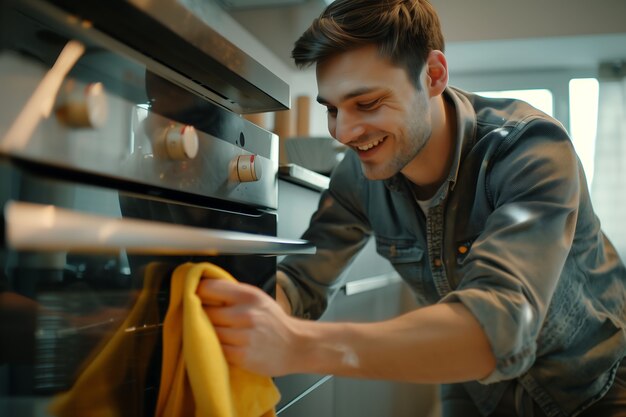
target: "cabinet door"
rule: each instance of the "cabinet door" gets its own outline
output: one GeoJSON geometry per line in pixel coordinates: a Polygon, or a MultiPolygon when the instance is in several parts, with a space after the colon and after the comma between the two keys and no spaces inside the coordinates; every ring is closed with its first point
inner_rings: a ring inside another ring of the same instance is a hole
{"type": "MultiPolygon", "coordinates": [[[[440,415],[438,396],[438,386],[374,380],[370,380],[335,377],[334,386],[335,393],[334,400],[334,417],[351,417],[355,416],[364,417],[434,417],[440,415]]],[[[401,282],[394,282],[383,287],[348,295],[342,293],[338,295],[330,307],[335,319],[339,321],[352,321],[369,322],[383,320],[397,316],[413,308],[413,299],[407,286],[401,282]]]]}
{"type": "Polygon", "coordinates": [[[282,180],[280,180],[278,190],[278,221],[277,228],[278,236],[284,238],[299,238],[309,225],[310,217],[317,209],[319,201],[320,193],[304,187],[282,180]]]}

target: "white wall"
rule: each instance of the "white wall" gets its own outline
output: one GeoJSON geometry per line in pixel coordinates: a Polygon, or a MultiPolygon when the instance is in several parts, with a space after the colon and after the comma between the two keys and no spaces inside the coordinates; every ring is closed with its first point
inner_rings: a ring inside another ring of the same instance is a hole
{"type": "Polygon", "coordinates": [[[318,103],[317,104],[316,98],[318,93],[315,75],[315,70],[311,68],[306,70],[298,71],[293,74],[291,87],[292,97],[296,97],[300,95],[307,95],[311,97],[310,114],[310,136],[329,136],[327,125],[326,108],[318,103]]]}
{"type": "MultiPolygon", "coordinates": [[[[431,0],[440,16],[446,41],[450,45],[457,43],[465,44],[480,41],[497,41],[517,39],[527,40],[553,38],[575,37],[606,34],[626,34],[626,0],[523,0],[431,0]]],[[[321,0],[309,0],[300,5],[289,7],[259,7],[246,10],[233,11],[232,16],[264,44],[268,46],[285,64],[293,68],[290,55],[293,44],[311,22],[323,9],[325,3],[321,0]]],[[[584,56],[589,49],[585,47],[575,55],[584,56]]],[[[263,0],[257,2],[262,5],[263,0]]]]}
{"type": "MultiPolygon", "coordinates": [[[[513,77],[522,72],[536,72],[573,71],[593,76],[599,63],[603,61],[626,58],[626,0],[600,0],[593,2],[585,0],[527,0],[522,2],[510,0],[431,0],[440,15],[447,44],[446,48],[452,84],[468,84],[471,78],[494,78],[494,72],[500,77],[509,73],[513,77]]],[[[295,69],[289,55],[294,42],[323,8],[323,0],[309,0],[299,6],[276,8],[257,8],[235,12],[231,15],[256,38],[253,43],[265,45],[290,73],[285,78],[291,87],[292,103],[298,95],[304,94],[312,96],[310,135],[328,135],[325,110],[314,101],[317,89],[313,70],[300,71],[295,69]]]]}
{"type": "Polygon", "coordinates": [[[430,0],[439,13],[445,37],[450,42],[462,42],[483,40],[521,39],[619,33],[626,33],[626,1],[622,0],[523,0],[430,0]]]}

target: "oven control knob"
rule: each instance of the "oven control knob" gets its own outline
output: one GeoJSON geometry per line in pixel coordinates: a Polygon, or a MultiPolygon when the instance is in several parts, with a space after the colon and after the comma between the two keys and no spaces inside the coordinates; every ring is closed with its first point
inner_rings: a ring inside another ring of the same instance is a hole
{"type": "Polygon", "coordinates": [[[237,176],[240,182],[252,182],[257,181],[261,179],[262,173],[261,164],[256,160],[256,156],[254,154],[250,155],[242,155],[238,156],[237,160],[236,169],[237,176]]]}
{"type": "Polygon", "coordinates": [[[107,122],[109,110],[107,96],[103,83],[89,83],[84,89],[75,89],[73,84],[69,87],[71,91],[63,93],[60,99],[60,104],[56,109],[57,118],[64,124],[70,127],[77,128],[100,128],[107,122]]]}
{"type": "Polygon", "coordinates": [[[164,141],[166,151],[169,158],[176,160],[188,160],[193,159],[197,156],[199,148],[199,141],[197,133],[193,126],[176,124],[166,129],[164,141]]]}

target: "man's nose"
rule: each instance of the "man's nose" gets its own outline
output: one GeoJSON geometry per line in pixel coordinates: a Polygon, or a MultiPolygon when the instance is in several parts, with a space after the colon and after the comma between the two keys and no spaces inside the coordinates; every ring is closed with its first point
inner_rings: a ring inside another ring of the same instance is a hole
{"type": "Polygon", "coordinates": [[[336,117],[335,134],[335,138],[340,142],[344,144],[348,144],[362,135],[365,131],[362,122],[359,117],[345,112],[339,112],[336,117]]]}

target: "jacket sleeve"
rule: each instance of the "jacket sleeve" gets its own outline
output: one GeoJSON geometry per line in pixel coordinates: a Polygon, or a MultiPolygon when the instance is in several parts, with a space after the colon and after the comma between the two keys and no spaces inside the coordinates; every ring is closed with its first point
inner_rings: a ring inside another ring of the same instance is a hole
{"type": "Polygon", "coordinates": [[[314,255],[292,255],[285,257],[277,267],[288,276],[287,281],[278,276],[278,284],[283,288],[292,306],[292,314],[298,317],[317,319],[321,316],[340,284],[338,278],[357,253],[366,243],[371,232],[369,223],[364,213],[361,200],[363,183],[360,179],[362,175],[358,159],[349,152],[333,173],[328,190],[322,193],[317,211],[313,214],[308,228],[301,237],[316,244],[317,250],[314,255]]]}
{"type": "Polygon", "coordinates": [[[518,136],[505,139],[491,159],[492,166],[481,185],[490,193],[493,211],[487,218],[483,231],[473,242],[467,255],[458,266],[458,287],[444,298],[442,302],[461,302],[474,314],[485,332],[497,361],[495,371],[480,382],[491,383],[516,377],[522,374],[534,364],[537,350],[536,342],[574,240],[583,174],[569,138],[559,126],[540,121],[530,123],[518,136]]]}

